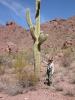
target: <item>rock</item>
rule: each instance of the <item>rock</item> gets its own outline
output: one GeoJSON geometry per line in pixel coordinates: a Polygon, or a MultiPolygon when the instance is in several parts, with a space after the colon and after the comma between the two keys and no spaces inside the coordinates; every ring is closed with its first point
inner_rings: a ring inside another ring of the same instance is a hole
{"type": "Polygon", "coordinates": [[[18,49],[16,44],[10,41],[11,42],[7,42],[7,46],[6,51],[9,53],[14,53],[18,52],[18,49]]]}

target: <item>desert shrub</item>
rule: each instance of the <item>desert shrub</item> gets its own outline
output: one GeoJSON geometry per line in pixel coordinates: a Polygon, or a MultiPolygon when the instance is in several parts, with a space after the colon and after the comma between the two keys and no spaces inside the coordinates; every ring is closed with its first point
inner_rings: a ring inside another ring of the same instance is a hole
{"type": "Polygon", "coordinates": [[[56,55],[55,54],[57,53],[58,49],[59,48],[53,47],[47,47],[49,48],[45,48],[43,52],[46,54],[56,55]]]}
{"type": "Polygon", "coordinates": [[[73,76],[73,77],[70,81],[71,84],[75,84],[75,76],[73,76]]]}
{"type": "Polygon", "coordinates": [[[3,63],[3,56],[0,55],[0,65],[4,64],[3,63]]]}
{"type": "Polygon", "coordinates": [[[56,86],[55,89],[57,91],[63,91],[63,87],[61,86],[56,86]]]}
{"type": "Polygon", "coordinates": [[[28,57],[24,57],[27,56],[27,52],[26,55],[24,54],[26,53],[22,53],[22,52],[18,54],[15,58],[13,66],[14,66],[15,70],[16,77],[19,83],[20,84],[24,87],[28,87],[32,85],[35,85],[37,81],[37,79],[33,73],[33,66],[32,65],[28,63],[28,59],[25,59],[28,57]]]}
{"type": "Polygon", "coordinates": [[[14,82],[10,83],[9,81],[9,85],[8,83],[6,91],[9,95],[13,95],[13,96],[18,94],[22,94],[23,92],[23,90],[28,89],[30,86],[32,90],[33,88],[37,83],[39,81],[37,79],[33,73],[30,73],[29,77],[27,73],[23,73],[19,78],[18,81],[13,84],[12,83],[14,82]]]}
{"type": "Polygon", "coordinates": [[[9,55],[6,53],[2,55],[0,55],[0,61],[1,65],[6,66],[5,69],[6,67],[11,68],[12,66],[13,55],[9,55]]]}
{"type": "Polygon", "coordinates": [[[13,55],[9,55],[6,53],[2,54],[0,56],[0,74],[4,74],[6,71],[7,70],[12,68],[13,67],[12,64],[13,59],[13,55]]]}
{"type": "Polygon", "coordinates": [[[5,70],[3,65],[4,61],[3,56],[0,55],[0,75],[4,74],[5,70]]]}
{"type": "Polygon", "coordinates": [[[71,96],[75,96],[75,89],[74,89],[68,88],[70,89],[65,89],[64,94],[65,95],[71,96]]]}
{"type": "Polygon", "coordinates": [[[75,78],[70,82],[73,84],[75,84],[75,78]]]}
{"type": "Polygon", "coordinates": [[[25,88],[26,90],[26,88],[35,86],[38,81],[34,74],[34,70],[32,69],[34,69],[32,63],[33,57],[31,53],[31,52],[22,51],[20,52],[19,52],[15,54],[12,54],[8,55],[10,54],[5,54],[0,56],[0,75],[1,73],[0,80],[0,88],[1,92],[2,90],[11,95],[15,95],[19,93],[22,93],[25,88]],[[14,75],[14,79],[13,77],[14,75]]]}
{"type": "Polygon", "coordinates": [[[24,73],[23,75],[21,74],[19,77],[17,77],[17,80],[16,77],[12,75],[11,76],[5,75],[4,76],[0,77],[0,92],[2,92],[2,91],[10,95],[14,96],[14,95],[17,95],[17,94],[22,94],[24,90],[28,89],[29,90],[29,86],[32,90],[33,88],[35,86],[38,81],[36,80],[36,78],[33,73],[30,73],[30,75],[27,74],[27,73],[24,73]],[[24,76],[23,76],[24,75],[24,76]],[[28,76],[27,76],[28,75],[28,76]]]}
{"type": "Polygon", "coordinates": [[[73,53],[72,48],[65,48],[67,49],[63,49],[63,53],[62,64],[64,67],[69,67],[72,62],[74,59],[74,51],[73,53]]]}
{"type": "Polygon", "coordinates": [[[26,60],[28,64],[34,64],[34,61],[32,49],[28,51],[27,50],[23,50],[19,52],[19,55],[23,55],[21,56],[26,60]]]}
{"type": "Polygon", "coordinates": [[[4,66],[0,65],[0,75],[3,75],[5,72],[4,66]]]}
{"type": "Polygon", "coordinates": [[[46,54],[49,54],[50,50],[50,48],[45,48],[43,52],[46,54]]]}
{"type": "Polygon", "coordinates": [[[12,76],[5,75],[1,77],[0,80],[0,91],[2,91],[9,94],[10,95],[14,95],[12,96],[19,94],[23,92],[23,89],[19,83],[18,85],[18,83],[14,77],[12,76]]]}
{"type": "Polygon", "coordinates": [[[22,54],[17,54],[14,60],[14,67],[16,71],[21,71],[25,66],[27,64],[26,59],[25,60],[22,54]]]}
{"type": "Polygon", "coordinates": [[[8,87],[7,85],[6,93],[8,93],[10,95],[14,96],[18,94],[22,94],[23,92],[23,88],[19,85],[21,84],[15,84],[11,85],[11,83],[8,87]]]}
{"type": "Polygon", "coordinates": [[[26,68],[27,62],[25,58],[24,60],[24,55],[20,54],[17,54],[14,60],[13,65],[15,69],[16,78],[18,79],[21,84],[23,84],[25,80],[27,77],[26,71],[25,73],[24,71],[25,66],[26,68]]]}
{"type": "MultiPolygon", "coordinates": [[[[74,84],[75,84],[75,72],[71,71],[69,74],[69,83],[74,84]]],[[[73,70],[74,70],[74,69],[73,68],[73,70]]]]}

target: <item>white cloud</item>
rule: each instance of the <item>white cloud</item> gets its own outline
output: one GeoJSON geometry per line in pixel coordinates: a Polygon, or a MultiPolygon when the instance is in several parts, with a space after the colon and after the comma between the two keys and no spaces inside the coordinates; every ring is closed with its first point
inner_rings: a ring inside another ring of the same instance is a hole
{"type": "Polygon", "coordinates": [[[35,23],[35,13],[33,9],[32,9],[30,5],[30,7],[26,4],[25,3],[25,7],[21,4],[20,3],[15,1],[16,0],[0,0],[0,3],[5,6],[7,7],[11,10],[19,17],[24,20],[25,20],[25,24],[26,22],[25,14],[27,6],[30,8],[30,11],[32,22],[35,23]]]}
{"type": "Polygon", "coordinates": [[[15,12],[16,15],[22,18],[24,18],[25,12],[25,8],[20,4],[14,1],[8,0],[0,0],[0,3],[12,10],[14,12],[15,12]]]}

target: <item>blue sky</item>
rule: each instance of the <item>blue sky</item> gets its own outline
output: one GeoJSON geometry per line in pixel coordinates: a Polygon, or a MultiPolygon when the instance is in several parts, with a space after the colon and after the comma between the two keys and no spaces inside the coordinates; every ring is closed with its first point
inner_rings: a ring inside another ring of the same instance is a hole
{"type": "MultiPolygon", "coordinates": [[[[31,13],[31,17],[34,24],[35,22],[35,1],[37,0],[0,0],[0,24],[4,24],[9,21],[14,21],[20,25],[24,27],[27,27],[27,25],[25,17],[26,8],[30,8],[31,13]]],[[[45,22],[49,20],[51,20],[57,18],[67,18],[75,15],[75,0],[41,0],[41,23],[45,22]]]]}

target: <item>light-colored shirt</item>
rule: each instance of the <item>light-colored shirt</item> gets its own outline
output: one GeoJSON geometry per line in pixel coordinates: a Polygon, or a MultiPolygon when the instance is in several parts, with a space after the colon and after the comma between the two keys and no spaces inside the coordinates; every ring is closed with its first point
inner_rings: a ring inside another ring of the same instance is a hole
{"type": "Polygon", "coordinates": [[[47,66],[47,68],[50,67],[48,68],[52,68],[52,76],[54,72],[54,63],[52,62],[51,64],[47,65],[48,63],[49,62],[43,61],[47,66]]]}
{"type": "Polygon", "coordinates": [[[53,62],[47,66],[47,69],[51,69],[51,73],[53,76],[54,70],[54,63],[53,62]]]}
{"type": "Polygon", "coordinates": [[[52,75],[54,72],[54,64],[53,61],[50,65],[50,67],[52,70],[52,75]]]}

